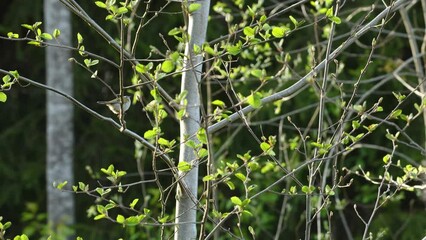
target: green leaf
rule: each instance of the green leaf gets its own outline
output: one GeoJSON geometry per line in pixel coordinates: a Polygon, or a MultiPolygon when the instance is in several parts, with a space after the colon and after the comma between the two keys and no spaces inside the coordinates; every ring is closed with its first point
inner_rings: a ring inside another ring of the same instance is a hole
{"type": "Polygon", "coordinates": [[[255,30],[252,28],[248,26],[244,28],[243,31],[244,34],[249,37],[253,37],[255,34],[255,30]]]}
{"type": "Polygon", "coordinates": [[[388,163],[391,157],[391,155],[389,154],[388,154],[383,157],[383,161],[386,165],[388,163]]]}
{"type": "Polygon", "coordinates": [[[225,103],[223,101],[219,100],[214,100],[212,103],[212,104],[220,107],[223,108],[225,107],[225,103]]]}
{"type": "Polygon", "coordinates": [[[287,29],[283,27],[273,27],[272,30],[272,35],[277,38],[283,38],[285,35],[287,29]]]}
{"type": "Polygon", "coordinates": [[[166,216],[160,219],[157,220],[161,223],[166,223],[169,217],[167,214],[166,216]]]}
{"type": "Polygon", "coordinates": [[[329,8],[326,12],[326,16],[329,17],[329,18],[333,16],[333,7],[329,8]]]}
{"type": "Polygon", "coordinates": [[[226,47],[227,52],[231,55],[235,56],[239,54],[241,50],[241,44],[237,44],[235,45],[231,45],[226,47]]]}
{"type": "Polygon", "coordinates": [[[250,71],[250,74],[255,77],[260,79],[263,78],[264,75],[262,70],[260,69],[254,69],[250,71]]]}
{"type": "Polygon", "coordinates": [[[203,148],[202,148],[198,150],[197,154],[199,158],[203,158],[208,156],[208,152],[207,149],[203,148]]]}
{"type": "Polygon", "coordinates": [[[377,124],[371,124],[368,126],[364,126],[365,130],[366,129],[370,132],[374,131],[377,127],[379,125],[377,124]]]}
{"type": "Polygon", "coordinates": [[[252,226],[249,226],[248,229],[250,233],[253,237],[254,240],[255,238],[255,232],[252,226]]]}
{"type": "Polygon", "coordinates": [[[118,214],[116,218],[116,221],[121,224],[122,224],[126,221],[125,220],[124,216],[123,216],[119,214],[118,214]]]}
{"type": "Polygon", "coordinates": [[[119,178],[124,176],[128,173],[125,171],[119,171],[116,173],[116,177],[119,178]]]}
{"type": "Polygon", "coordinates": [[[10,74],[16,79],[18,79],[20,76],[18,71],[16,70],[12,71],[9,71],[10,74]]]}
{"type": "Polygon", "coordinates": [[[402,110],[401,109],[397,109],[391,113],[390,118],[392,119],[396,119],[402,114],[402,110]]]}
{"type": "Polygon", "coordinates": [[[85,53],[85,49],[84,45],[81,45],[79,48],[79,54],[84,57],[88,55],[85,53]]]}
{"type": "Polygon", "coordinates": [[[58,184],[56,188],[60,190],[69,182],[65,181],[63,182],[58,184]]]}
{"type": "Polygon", "coordinates": [[[201,143],[206,144],[208,143],[207,135],[205,130],[204,128],[200,128],[197,133],[197,138],[201,143]]]}
{"type": "Polygon", "coordinates": [[[260,145],[260,148],[264,151],[262,152],[267,152],[271,147],[271,145],[270,144],[266,142],[262,142],[260,145]]]}
{"type": "Polygon", "coordinates": [[[44,39],[51,40],[53,39],[52,35],[48,33],[43,33],[39,36],[44,39]]]}
{"type": "Polygon", "coordinates": [[[58,29],[54,29],[53,34],[53,36],[55,39],[59,37],[61,33],[62,32],[58,29]]]}
{"type": "Polygon", "coordinates": [[[7,96],[4,92],[0,92],[0,102],[6,102],[7,100],[7,96]]]}
{"type": "Polygon", "coordinates": [[[96,206],[97,212],[101,213],[105,213],[106,211],[105,207],[102,205],[98,205],[96,206]]]}
{"type": "Polygon", "coordinates": [[[311,194],[315,189],[315,187],[313,186],[309,187],[305,185],[302,187],[302,192],[306,193],[307,194],[311,194]]]}
{"type": "Polygon", "coordinates": [[[216,56],[217,54],[217,53],[213,48],[206,44],[203,46],[203,50],[207,53],[213,56],[216,56]]]}
{"type": "Polygon", "coordinates": [[[181,29],[177,28],[174,28],[172,29],[168,32],[169,37],[170,36],[172,36],[180,34],[182,32],[181,29]]]}
{"type": "Polygon", "coordinates": [[[296,28],[297,26],[298,28],[298,24],[299,24],[297,20],[292,16],[290,14],[289,18],[296,28]]]}
{"type": "Polygon", "coordinates": [[[95,4],[99,7],[105,9],[107,8],[106,4],[100,1],[96,1],[95,4]]]}
{"type": "Polygon", "coordinates": [[[87,67],[90,67],[98,64],[99,62],[99,60],[95,59],[96,60],[88,59],[84,59],[84,62],[87,67]]]}
{"type": "Polygon", "coordinates": [[[84,39],[83,38],[81,34],[79,33],[77,33],[77,38],[79,46],[81,44],[82,44],[84,39]]]}
{"type": "Polygon", "coordinates": [[[266,165],[262,167],[261,172],[263,174],[268,172],[274,169],[275,168],[275,164],[270,162],[268,162],[265,164],[266,165]]]}
{"type": "Polygon", "coordinates": [[[104,214],[100,214],[96,216],[95,215],[94,220],[99,220],[104,218],[107,216],[104,214]]]}
{"type": "Polygon", "coordinates": [[[8,38],[19,38],[19,34],[11,32],[8,32],[7,34],[8,38]]]}
{"type": "Polygon", "coordinates": [[[355,111],[359,113],[363,113],[365,111],[365,107],[362,105],[354,105],[353,108],[355,111]]]}
{"type": "Polygon", "coordinates": [[[149,130],[144,133],[144,138],[149,139],[155,138],[157,134],[157,132],[154,128],[153,130],[149,130]]]}
{"type": "Polygon", "coordinates": [[[82,182],[79,182],[79,189],[83,191],[87,191],[87,188],[88,186],[82,182]]]}
{"type": "Polygon", "coordinates": [[[250,162],[249,161],[248,166],[251,171],[255,171],[255,170],[259,169],[259,163],[257,162],[250,162]]]}
{"type": "Polygon", "coordinates": [[[107,15],[105,18],[105,20],[108,20],[106,21],[114,19],[114,15],[110,14],[111,15],[107,15]]]}
{"type": "Polygon", "coordinates": [[[325,189],[325,193],[328,195],[333,196],[335,195],[335,193],[329,185],[326,185],[325,189]]]}
{"type": "Polygon", "coordinates": [[[339,17],[335,16],[331,16],[330,18],[329,16],[329,20],[330,20],[336,24],[340,24],[341,23],[341,19],[339,17]]]}
{"type": "Polygon", "coordinates": [[[262,104],[261,100],[262,96],[262,94],[258,92],[254,93],[252,93],[247,99],[248,104],[254,108],[260,108],[262,104]]]}
{"type": "Polygon", "coordinates": [[[203,182],[210,181],[215,179],[215,176],[211,174],[210,175],[204,176],[202,180],[203,182]]]}
{"type": "Polygon", "coordinates": [[[28,236],[24,234],[20,235],[21,236],[18,235],[13,238],[13,240],[29,240],[28,236]]]}
{"type": "Polygon", "coordinates": [[[198,45],[194,44],[193,46],[193,50],[194,54],[200,54],[201,52],[201,47],[198,45]]]}
{"type": "Polygon", "coordinates": [[[181,162],[179,162],[177,168],[178,166],[178,170],[183,172],[187,172],[191,170],[192,167],[190,163],[183,161],[181,162]]]}
{"type": "Polygon", "coordinates": [[[235,184],[234,186],[233,182],[229,181],[227,181],[225,182],[230,189],[231,190],[235,190],[235,184]]]}
{"type": "Polygon", "coordinates": [[[231,198],[231,202],[236,205],[241,206],[242,204],[242,202],[240,198],[235,196],[232,196],[231,198]]]}
{"type": "Polygon", "coordinates": [[[105,174],[110,176],[114,170],[114,165],[110,164],[108,168],[109,169],[101,168],[101,172],[103,172],[105,174]]]}
{"type": "Polygon", "coordinates": [[[41,46],[41,42],[39,41],[30,41],[26,44],[36,46],[38,47],[41,46]]]}
{"type": "Polygon", "coordinates": [[[118,9],[116,13],[117,15],[121,15],[127,13],[128,11],[129,10],[125,7],[122,7],[118,8],[118,9]]]}
{"type": "Polygon", "coordinates": [[[295,186],[291,186],[289,191],[291,195],[292,194],[296,194],[297,192],[297,187],[295,186]]]}
{"type": "Polygon", "coordinates": [[[200,10],[201,4],[199,3],[191,3],[188,8],[189,13],[192,13],[198,10],[199,8],[200,10]]]}
{"type": "Polygon", "coordinates": [[[147,71],[146,67],[144,66],[146,65],[138,64],[135,66],[135,70],[140,73],[146,73],[147,71]]]}
{"type": "Polygon", "coordinates": [[[250,217],[254,216],[253,215],[250,211],[246,210],[245,210],[242,212],[250,217]]]}
{"type": "Polygon", "coordinates": [[[165,146],[169,146],[170,145],[170,141],[167,140],[163,138],[159,138],[158,140],[158,144],[165,146]]]}
{"type": "Polygon", "coordinates": [[[175,65],[173,61],[169,60],[165,60],[161,65],[161,70],[166,73],[169,73],[173,71],[175,67],[175,65]]]}
{"type": "Polygon", "coordinates": [[[31,25],[27,24],[21,24],[21,26],[27,29],[32,30],[33,30],[33,27],[31,25]]]}
{"type": "Polygon", "coordinates": [[[358,120],[353,120],[352,123],[352,128],[355,130],[359,128],[360,126],[360,124],[358,120]]]}
{"type": "Polygon", "coordinates": [[[2,79],[2,81],[6,84],[10,82],[11,78],[11,76],[9,75],[5,75],[2,79]]]}
{"type": "Polygon", "coordinates": [[[246,180],[246,176],[244,174],[240,173],[236,173],[235,176],[239,179],[244,182],[246,180]]]}
{"type": "Polygon", "coordinates": [[[126,226],[135,226],[141,222],[144,218],[146,216],[142,215],[138,215],[136,216],[131,216],[127,218],[125,222],[126,222],[126,226]]]}
{"type": "MultiPolygon", "coordinates": [[[[2,227],[1,229],[0,227],[0,230],[5,230],[11,227],[12,223],[9,221],[5,223],[4,223],[2,227]]],[[[2,220],[1,217],[0,220],[2,220]]]]}

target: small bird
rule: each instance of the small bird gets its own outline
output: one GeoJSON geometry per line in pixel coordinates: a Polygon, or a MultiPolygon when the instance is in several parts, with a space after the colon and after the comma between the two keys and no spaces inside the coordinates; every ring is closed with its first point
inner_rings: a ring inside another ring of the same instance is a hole
{"type": "MultiPolygon", "coordinates": [[[[120,114],[121,102],[121,98],[119,95],[118,97],[112,100],[108,101],[99,101],[96,103],[100,104],[105,105],[115,114],[120,114]]],[[[130,108],[131,102],[131,98],[128,96],[123,96],[124,103],[123,104],[123,111],[121,112],[125,112],[130,108]]]]}

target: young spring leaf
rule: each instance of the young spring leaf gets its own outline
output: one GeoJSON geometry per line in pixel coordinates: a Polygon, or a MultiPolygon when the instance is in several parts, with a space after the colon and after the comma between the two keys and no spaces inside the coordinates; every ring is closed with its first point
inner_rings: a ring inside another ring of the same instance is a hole
{"type": "Polygon", "coordinates": [[[4,92],[0,92],[0,102],[6,102],[7,98],[7,96],[4,92]]]}
{"type": "Polygon", "coordinates": [[[179,162],[178,166],[177,166],[179,171],[186,172],[190,170],[191,170],[192,166],[187,162],[182,161],[184,162],[179,162]]]}
{"type": "Polygon", "coordinates": [[[165,60],[161,65],[161,70],[166,73],[169,73],[173,71],[175,67],[174,63],[172,62],[174,61],[169,60],[165,60]]]}
{"type": "Polygon", "coordinates": [[[188,8],[189,13],[192,13],[198,10],[199,8],[200,10],[201,4],[199,3],[191,3],[188,8]]]}
{"type": "Polygon", "coordinates": [[[250,105],[254,108],[260,108],[262,104],[261,100],[262,96],[262,94],[258,92],[251,94],[247,99],[247,101],[249,104],[250,105]]]}
{"type": "Polygon", "coordinates": [[[241,206],[242,204],[242,202],[240,198],[235,196],[234,196],[232,197],[231,198],[231,202],[236,205],[241,206]]]}

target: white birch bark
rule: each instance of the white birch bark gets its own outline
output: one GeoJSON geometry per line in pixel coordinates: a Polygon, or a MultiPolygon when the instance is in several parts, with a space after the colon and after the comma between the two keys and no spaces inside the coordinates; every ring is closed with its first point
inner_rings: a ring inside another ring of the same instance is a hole
{"type": "Polygon", "coordinates": [[[201,47],[204,42],[207,28],[207,23],[209,12],[210,0],[204,0],[196,2],[202,5],[197,11],[189,14],[188,19],[188,32],[190,39],[186,46],[185,53],[186,58],[184,65],[185,70],[182,76],[182,80],[181,91],[187,91],[187,102],[186,115],[180,122],[180,149],[179,162],[185,161],[189,163],[194,167],[188,172],[179,174],[184,176],[182,180],[187,187],[187,191],[183,190],[182,186],[178,186],[176,203],[175,236],[175,240],[185,240],[196,239],[197,235],[196,217],[197,201],[198,175],[198,164],[193,149],[185,145],[188,139],[199,143],[195,136],[200,127],[200,90],[199,86],[201,81],[202,63],[203,58],[201,54],[195,55],[193,51],[195,44],[201,47]]]}
{"type": "MultiPolygon", "coordinates": [[[[74,143],[73,126],[73,106],[71,102],[53,92],[47,91],[47,125],[46,129],[47,143],[46,185],[47,189],[47,203],[48,221],[51,226],[51,230],[55,231],[58,226],[66,226],[74,223],[74,194],[67,192],[62,192],[56,189],[52,185],[53,182],[57,182],[68,181],[68,185],[73,185],[73,147],[74,143]]],[[[71,55],[69,50],[51,47],[46,47],[46,81],[47,85],[71,95],[73,91],[73,76],[71,66],[67,60],[71,55]]],[[[44,16],[45,32],[52,33],[55,28],[60,29],[61,33],[59,38],[62,45],[71,45],[71,21],[70,12],[57,0],[44,0],[44,16]]]]}

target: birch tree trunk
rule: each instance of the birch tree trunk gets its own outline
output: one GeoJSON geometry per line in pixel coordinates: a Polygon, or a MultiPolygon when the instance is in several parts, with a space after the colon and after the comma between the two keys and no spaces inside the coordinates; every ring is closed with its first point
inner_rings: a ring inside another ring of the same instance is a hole
{"type": "Polygon", "coordinates": [[[192,169],[188,172],[181,172],[183,187],[180,183],[177,190],[176,199],[175,240],[183,240],[196,239],[197,235],[196,220],[197,199],[198,177],[198,163],[193,148],[188,147],[186,143],[189,139],[198,143],[196,134],[200,127],[200,108],[201,104],[200,97],[200,85],[202,69],[202,64],[203,56],[194,54],[194,45],[202,46],[205,41],[210,4],[210,0],[197,1],[201,6],[197,11],[188,14],[188,32],[190,39],[186,46],[185,53],[184,71],[182,77],[181,92],[187,91],[187,102],[186,113],[180,122],[180,147],[179,162],[187,162],[192,165],[192,169]]]}
{"type": "MultiPolygon", "coordinates": [[[[73,147],[74,143],[73,128],[73,107],[72,103],[56,93],[49,91],[47,94],[47,128],[46,126],[47,146],[46,181],[47,193],[47,203],[48,221],[54,234],[59,226],[67,226],[74,223],[74,195],[69,192],[62,192],[56,189],[52,185],[53,182],[59,182],[68,181],[68,185],[73,184],[73,147]]],[[[73,76],[71,66],[68,61],[71,55],[69,50],[52,47],[46,47],[46,81],[47,85],[71,95],[73,91],[73,76]]],[[[60,44],[71,46],[71,21],[70,12],[57,0],[44,0],[44,17],[46,32],[52,33],[55,28],[61,29],[60,44]]]]}

